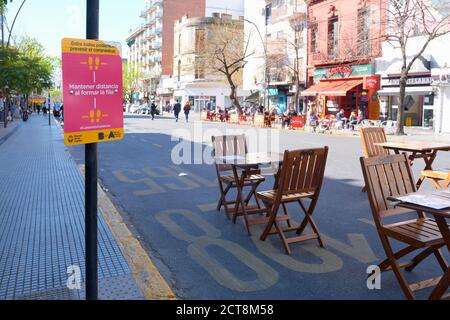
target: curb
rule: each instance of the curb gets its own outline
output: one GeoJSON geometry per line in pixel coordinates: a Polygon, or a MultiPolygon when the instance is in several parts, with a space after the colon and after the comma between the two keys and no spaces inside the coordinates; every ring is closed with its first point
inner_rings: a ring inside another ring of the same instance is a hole
{"type": "MultiPolygon", "coordinates": [[[[166,281],[162,276],[138,240],[135,238],[126,225],[122,217],[108,196],[97,182],[98,198],[98,208],[115,239],[131,269],[133,276],[139,287],[142,291],[146,300],[176,300],[176,296],[166,281]]],[[[81,174],[84,175],[84,165],[77,166],[81,174]]],[[[61,132],[62,128],[56,119],[54,119],[61,132]]]]}
{"type": "Polygon", "coordinates": [[[21,122],[16,125],[15,126],[10,132],[1,138],[0,139],[0,145],[1,145],[7,141],[9,137],[10,138],[20,127],[24,124],[21,122]]]}

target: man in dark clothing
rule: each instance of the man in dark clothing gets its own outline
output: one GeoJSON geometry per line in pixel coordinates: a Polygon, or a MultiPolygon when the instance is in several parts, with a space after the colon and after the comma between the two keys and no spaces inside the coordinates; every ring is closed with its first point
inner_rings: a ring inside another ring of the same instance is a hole
{"type": "Polygon", "coordinates": [[[181,111],[181,105],[179,101],[177,100],[174,106],[173,107],[175,118],[176,118],[176,122],[178,122],[179,118],[179,114],[181,111]]]}
{"type": "Polygon", "coordinates": [[[152,101],[150,113],[151,113],[152,120],[154,120],[155,116],[156,112],[157,114],[157,109],[156,105],[154,101],[152,101]]]}

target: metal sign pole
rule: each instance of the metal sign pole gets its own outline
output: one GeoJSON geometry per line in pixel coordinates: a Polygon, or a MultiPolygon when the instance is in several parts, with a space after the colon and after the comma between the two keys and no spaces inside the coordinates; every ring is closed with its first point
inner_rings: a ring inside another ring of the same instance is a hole
{"type": "MultiPolygon", "coordinates": [[[[97,153],[97,143],[85,144],[85,235],[86,257],[86,300],[97,300],[98,296],[98,264],[97,241],[97,153]]],[[[86,38],[97,40],[99,36],[99,0],[87,0],[86,27],[86,38]]]]}

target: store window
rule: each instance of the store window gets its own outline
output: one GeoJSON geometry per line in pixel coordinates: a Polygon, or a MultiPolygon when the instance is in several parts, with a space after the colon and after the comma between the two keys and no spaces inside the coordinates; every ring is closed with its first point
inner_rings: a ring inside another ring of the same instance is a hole
{"type": "Polygon", "coordinates": [[[434,96],[432,95],[431,95],[424,96],[423,120],[423,127],[427,127],[432,128],[434,125],[434,96]]]}
{"type": "Polygon", "coordinates": [[[369,55],[371,47],[370,34],[371,16],[369,6],[358,10],[358,19],[357,26],[358,24],[357,33],[358,31],[357,38],[357,56],[363,57],[369,55]]]}
{"type": "Polygon", "coordinates": [[[317,23],[313,23],[311,27],[311,49],[312,53],[317,53],[318,51],[318,25],[317,23]]]}
{"type": "Polygon", "coordinates": [[[338,26],[339,20],[337,16],[334,16],[329,19],[328,24],[328,58],[334,60],[338,58],[339,38],[339,28],[338,26]]]}

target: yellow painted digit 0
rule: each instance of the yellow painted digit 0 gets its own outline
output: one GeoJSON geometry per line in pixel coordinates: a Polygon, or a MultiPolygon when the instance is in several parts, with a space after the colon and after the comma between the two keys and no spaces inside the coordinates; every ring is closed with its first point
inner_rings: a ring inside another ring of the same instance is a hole
{"type": "Polygon", "coordinates": [[[156,220],[175,238],[189,243],[187,250],[191,257],[200,265],[221,285],[235,291],[244,292],[250,292],[267,289],[277,283],[279,277],[278,272],[250,252],[234,242],[218,238],[222,235],[219,230],[205,220],[198,214],[188,210],[178,209],[159,212],[155,216],[156,220]],[[250,269],[255,272],[256,276],[253,280],[244,280],[239,278],[229,270],[219,261],[211,256],[206,249],[209,247],[215,247],[223,250],[234,256],[237,260],[250,269]],[[193,223],[198,228],[203,231],[203,234],[195,236],[186,232],[185,227],[176,222],[173,217],[177,215],[181,216],[193,223]]]}

